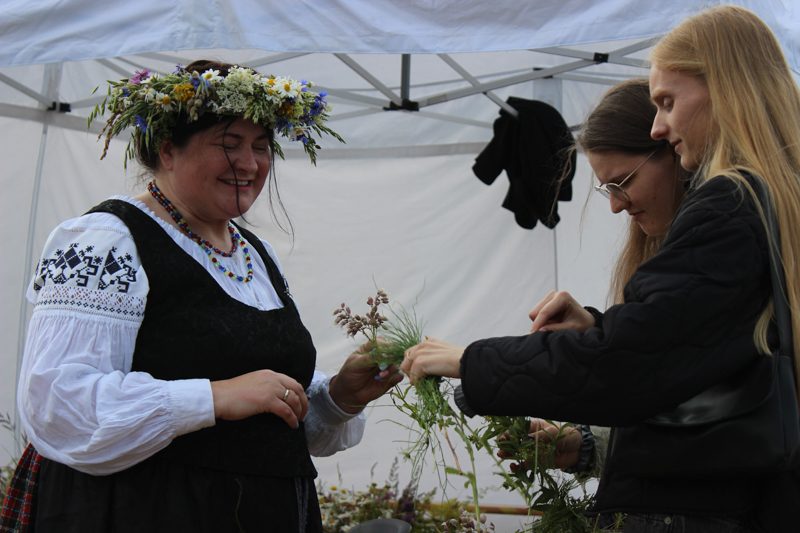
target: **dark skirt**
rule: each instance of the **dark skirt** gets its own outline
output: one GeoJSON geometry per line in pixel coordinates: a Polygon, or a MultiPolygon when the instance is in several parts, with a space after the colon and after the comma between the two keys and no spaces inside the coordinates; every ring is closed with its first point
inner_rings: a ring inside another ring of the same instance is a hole
{"type": "Polygon", "coordinates": [[[106,476],[92,476],[43,458],[41,468],[35,524],[38,533],[137,532],[177,532],[252,533],[259,532],[282,533],[321,533],[321,519],[313,478],[278,478],[233,473],[151,459],[121,472],[106,476]]]}

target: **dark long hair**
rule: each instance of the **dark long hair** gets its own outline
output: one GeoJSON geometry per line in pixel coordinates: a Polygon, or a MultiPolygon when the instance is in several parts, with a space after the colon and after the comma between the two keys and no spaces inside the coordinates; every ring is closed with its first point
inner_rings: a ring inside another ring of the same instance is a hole
{"type": "MultiPolygon", "coordinates": [[[[590,114],[576,137],[576,146],[584,152],[619,152],[633,154],[647,154],[659,150],[672,150],[666,141],[652,139],[650,133],[657,109],[650,99],[648,79],[638,78],[622,82],[609,90],[590,114]]],[[[635,221],[631,220],[628,229],[628,236],[616,263],[611,282],[610,293],[611,299],[616,303],[622,302],[624,287],[638,267],[657,252],[663,241],[664,236],[648,236],[635,221]]],[[[671,153],[676,166],[676,179],[687,179],[688,175],[680,166],[674,153],[671,153]]],[[[675,198],[676,208],[681,198],[675,198]]]]}

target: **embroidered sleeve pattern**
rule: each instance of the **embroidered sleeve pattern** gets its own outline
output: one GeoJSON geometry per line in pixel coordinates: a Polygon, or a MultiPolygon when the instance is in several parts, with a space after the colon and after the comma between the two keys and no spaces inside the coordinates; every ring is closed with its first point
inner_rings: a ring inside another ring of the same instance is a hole
{"type": "Polygon", "coordinates": [[[146,277],[142,269],[134,243],[127,230],[121,223],[112,221],[102,226],[108,215],[99,214],[82,217],[62,224],[51,235],[36,269],[29,296],[35,305],[36,311],[55,310],[76,312],[138,322],[142,321],[148,286],[146,277]]]}
{"type": "Polygon", "coordinates": [[[107,475],[133,466],[167,446],[177,436],[215,424],[210,381],[203,379],[166,381],[155,379],[147,373],[130,371],[137,335],[144,315],[149,283],[130,232],[121,220],[108,213],[92,213],[63,223],[50,235],[26,295],[35,306],[29,325],[18,389],[19,420],[21,428],[42,455],[92,475],[107,475]]]}

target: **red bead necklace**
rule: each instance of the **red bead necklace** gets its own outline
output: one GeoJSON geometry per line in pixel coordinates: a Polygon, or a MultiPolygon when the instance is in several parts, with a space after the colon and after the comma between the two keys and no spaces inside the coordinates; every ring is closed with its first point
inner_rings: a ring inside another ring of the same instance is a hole
{"type": "Polygon", "coordinates": [[[165,209],[182,232],[201,247],[207,254],[211,262],[224,274],[229,278],[240,282],[249,283],[253,278],[253,268],[251,254],[246,242],[229,221],[228,230],[232,240],[232,246],[230,252],[225,252],[214,246],[208,241],[192,231],[188,223],[166,196],[159,190],[154,181],[150,181],[146,187],[149,192],[165,209]],[[236,252],[238,246],[242,247],[247,267],[247,276],[238,275],[224,267],[215,255],[230,257],[236,252]]]}

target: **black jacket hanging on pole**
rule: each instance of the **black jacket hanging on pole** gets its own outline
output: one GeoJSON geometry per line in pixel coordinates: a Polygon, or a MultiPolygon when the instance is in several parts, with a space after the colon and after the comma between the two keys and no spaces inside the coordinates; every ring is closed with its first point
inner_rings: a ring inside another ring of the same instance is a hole
{"type": "Polygon", "coordinates": [[[519,112],[517,118],[502,110],[494,123],[494,137],[478,156],[473,167],[474,174],[487,185],[491,184],[504,169],[511,184],[502,206],[514,212],[516,221],[522,228],[531,229],[540,221],[551,229],[558,223],[557,201],[569,201],[572,195],[571,183],[575,170],[576,157],[573,150],[568,161],[567,150],[573,145],[573,138],[566,123],[556,109],[543,102],[511,97],[506,102],[519,112]],[[564,169],[569,160],[570,170],[559,185],[564,169]]]}

